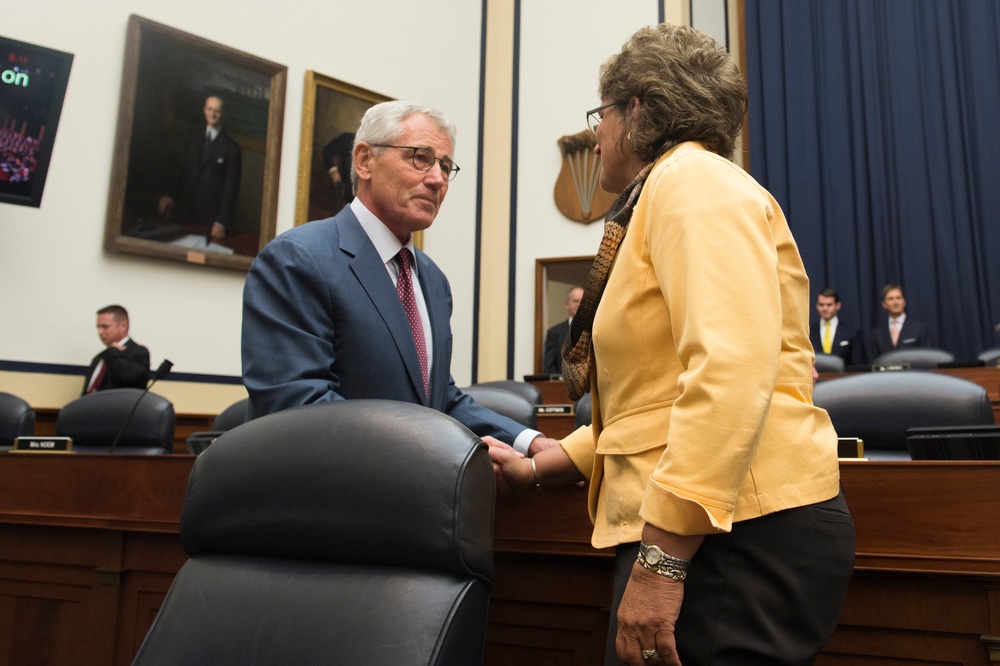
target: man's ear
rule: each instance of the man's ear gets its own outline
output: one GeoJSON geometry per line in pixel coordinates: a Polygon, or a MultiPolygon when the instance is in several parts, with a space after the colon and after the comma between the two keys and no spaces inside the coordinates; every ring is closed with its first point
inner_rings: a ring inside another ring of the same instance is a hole
{"type": "Polygon", "coordinates": [[[366,180],[370,179],[370,163],[373,156],[372,148],[367,142],[359,142],[354,146],[353,153],[353,162],[354,168],[357,173],[359,180],[366,180]]]}

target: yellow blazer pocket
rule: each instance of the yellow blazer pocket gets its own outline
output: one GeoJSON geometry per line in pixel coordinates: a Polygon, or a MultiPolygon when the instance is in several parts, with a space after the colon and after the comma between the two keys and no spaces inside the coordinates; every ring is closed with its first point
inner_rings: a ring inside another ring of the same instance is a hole
{"type": "Polygon", "coordinates": [[[606,421],[597,441],[597,454],[614,455],[633,454],[656,448],[662,448],[666,441],[671,410],[673,401],[671,400],[641,407],[623,412],[606,421]]]}

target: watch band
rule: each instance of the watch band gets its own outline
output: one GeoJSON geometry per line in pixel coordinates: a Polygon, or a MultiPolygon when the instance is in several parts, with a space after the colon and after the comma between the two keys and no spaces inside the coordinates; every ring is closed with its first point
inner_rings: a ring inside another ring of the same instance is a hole
{"type": "Polygon", "coordinates": [[[649,570],[679,582],[685,581],[691,561],[671,556],[655,545],[650,545],[640,542],[637,561],[640,565],[649,570]]]}

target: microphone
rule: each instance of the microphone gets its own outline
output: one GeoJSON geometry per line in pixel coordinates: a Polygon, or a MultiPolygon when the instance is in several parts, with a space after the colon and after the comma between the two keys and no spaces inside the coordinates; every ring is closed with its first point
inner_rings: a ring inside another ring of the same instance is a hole
{"type": "Polygon", "coordinates": [[[113,453],[118,443],[121,436],[133,417],[141,400],[150,390],[156,381],[165,377],[170,371],[173,365],[171,361],[165,359],[159,366],[153,374],[150,382],[135,402],[125,421],[118,432],[113,443],[107,453],[113,453]]]}

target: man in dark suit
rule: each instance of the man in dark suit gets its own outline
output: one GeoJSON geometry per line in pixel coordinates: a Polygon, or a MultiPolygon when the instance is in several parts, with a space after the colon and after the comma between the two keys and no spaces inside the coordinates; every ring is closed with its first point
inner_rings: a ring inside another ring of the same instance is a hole
{"type": "Polygon", "coordinates": [[[129,337],[129,320],[127,310],[119,305],[110,305],[97,311],[97,328],[100,339],[106,345],[105,349],[94,357],[89,367],[84,384],[82,394],[117,388],[145,388],[148,380],[150,361],[149,350],[129,337]]]}
{"type": "Polygon", "coordinates": [[[161,197],[159,204],[160,215],[168,215],[173,210],[172,220],[176,223],[204,228],[208,240],[220,240],[224,238],[236,204],[241,174],[241,148],[222,128],[223,103],[220,97],[211,96],[206,99],[203,111],[206,123],[205,129],[193,135],[185,151],[172,194],[161,197]]]}
{"type": "Polygon", "coordinates": [[[249,394],[251,418],[297,406],[342,399],[392,399],[429,406],[455,418],[478,435],[495,437],[526,453],[558,443],[480,406],[456,387],[450,371],[452,340],[450,321],[452,302],[449,282],[433,261],[413,244],[412,233],[431,227],[457,168],[453,163],[454,125],[439,111],[399,101],[375,105],[363,116],[353,151],[352,177],[356,198],[334,217],[295,227],[268,243],[255,260],[245,282],[242,339],[243,379],[249,394]]]}
{"type": "Polygon", "coordinates": [[[575,286],[568,290],[566,299],[564,303],[567,313],[567,319],[556,324],[548,329],[545,340],[544,347],[542,373],[552,375],[562,375],[561,351],[563,343],[567,336],[572,319],[575,315],[583,295],[583,287],[575,286]]]}
{"type": "Polygon", "coordinates": [[[833,288],[826,288],[817,294],[816,307],[820,319],[810,327],[810,339],[816,352],[840,357],[846,365],[864,363],[858,332],[846,330],[839,318],[839,314],[842,304],[838,293],[833,288]]]}
{"type": "Polygon", "coordinates": [[[906,347],[932,347],[932,342],[926,326],[921,322],[908,318],[905,312],[906,302],[901,285],[895,284],[886,284],[882,291],[882,306],[889,315],[872,329],[869,336],[869,363],[881,354],[896,349],[906,347]]]}

